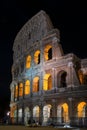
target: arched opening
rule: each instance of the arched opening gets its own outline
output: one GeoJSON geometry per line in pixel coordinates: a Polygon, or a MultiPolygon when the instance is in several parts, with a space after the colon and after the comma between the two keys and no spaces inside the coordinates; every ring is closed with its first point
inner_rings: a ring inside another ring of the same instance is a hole
{"type": "Polygon", "coordinates": [[[18,96],[18,86],[16,84],[15,89],[15,98],[19,97],[18,96]]]}
{"type": "Polygon", "coordinates": [[[34,55],[34,61],[36,64],[40,64],[40,52],[41,51],[37,50],[34,55]]]}
{"type": "Polygon", "coordinates": [[[52,49],[51,47],[48,51],[48,60],[52,59],[52,49]]]}
{"type": "Polygon", "coordinates": [[[84,83],[83,78],[83,74],[81,70],[78,71],[78,72],[80,83],[81,84],[83,84],[84,83]]]}
{"type": "Polygon", "coordinates": [[[84,125],[86,125],[87,123],[86,114],[87,116],[87,108],[86,110],[87,106],[86,102],[80,102],[77,107],[77,111],[78,123],[83,126],[84,125]]]}
{"type": "Polygon", "coordinates": [[[60,80],[61,84],[61,87],[66,87],[66,72],[64,72],[61,76],[61,82],[60,80]]]}
{"type": "Polygon", "coordinates": [[[68,108],[68,104],[66,103],[63,104],[58,106],[57,109],[57,122],[60,123],[65,123],[69,122],[68,108]]]}
{"type": "Polygon", "coordinates": [[[26,58],[26,69],[29,69],[31,66],[31,56],[29,54],[26,58]]]}
{"type": "Polygon", "coordinates": [[[52,46],[51,45],[47,45],[44,50],[44,57],[45,61],[51,60],[52,58],[52,46]]]}
{"type": "Polygon", "coordinates": [[[65,102],[62,106],[62,114],[64,121],[65,122],[69,122],[68,111],[68,106],[65,102]]]}
{"type": "Polygon", "coordinates": [[[21,107],[18,111],[18,123],[22,123],[22,109],[21,107]]]}
{"type": "Polygon", "coordinates": [[[52,107],[49,103],[47,106],[46,104],[43,108],[43,123],[47,123],[51,117],[51,109],[52,107]]]}
{"type": "Polygon", "coordinates": [[[26,80],[25,85],[25,95],[30,94],[30,81],[28,80],[26,80]]]}
{"type": "Polygon", "coordinates": [[[28,107],[27,106],[24,110],[24,116],[25,114],[24,119],[25,126],[26,125],[28,125],[28,121],[29,121],[31,114],[30,116],[30,111],[28,107]]]}
{"type": "Polygon", "coordinates": [[[39,77],[35,77],[33,80],[33,92],[38,92],[39,90],[39,77]]]}
{"type": "Polygon", "coordinates": [[[67,73],[65,71],[61,71],[60,73],[59,71],[57,78],[59,88],[60,87],[67,87],[67,81],[66,83],[67,73]]]}
{"type": "Polygon", "coordinates": [[[33,109],[33,119],[38,122],[39,122],[40,113],[40,109],[39,106],[35,106],[33,109]]]}
{"type": "Polygon", "coordinates": [[[23,96],[23,83],[19,83],[19,96],[23,96]]]}
{"type": "Polygon", "coordinates": [[[49,74],[45,74],[43,81],[43,90],[47,91],[45,90],[51,90],[52,88],[52,76],[49,74]]]}
{"type": "Polygon", "coordinates": [[[85,117],[86,113],[85,114],[85,109],[86,103],[84,102],[80,102],[82,103],[79,103],[77,107],[78,115],[79,118],[85,117]]]}

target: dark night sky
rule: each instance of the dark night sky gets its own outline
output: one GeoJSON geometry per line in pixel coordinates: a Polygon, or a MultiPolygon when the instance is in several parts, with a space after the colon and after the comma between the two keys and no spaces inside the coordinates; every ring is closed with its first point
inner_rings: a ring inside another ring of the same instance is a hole
{"type": "Polygon", "coordinates": [[[55,28],[57,28],[60,30],[61,42],[65,54],[67,53],[71,53],[71,52],[77,55],[78,57],[83,58],[87,58],[87,52],[86,48],[87,40],[87,5],[84,1],[84,0],[79,1],[79,0],[76,1],[72,0],[31,0],[29,3],[29,0],[21,0],[23,1],[15,0],[3,0],[1,1],[0,2],[0,61],[1,59],[0,66],[0,112],[3,110],[8,110],[9,106],[10,95],[10,91],[9,87],[11,82],[11,75],[12,57],[13,54],[12,49],[13,44],[15,37],[17,33],[26,22],[33,16],[41,10],[44,10],[50,17],[55,28]]]}

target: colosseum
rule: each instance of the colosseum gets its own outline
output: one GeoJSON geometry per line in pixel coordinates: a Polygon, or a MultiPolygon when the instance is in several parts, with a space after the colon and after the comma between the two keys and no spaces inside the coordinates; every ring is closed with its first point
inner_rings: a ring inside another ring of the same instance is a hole
{"type": "Polygon", "coordinates": [[[12,81],[10,85],[11,94],[10,105],[10,113],[11,123],[14,124],[23,124],[27,125],[30,119],[31,120],[37,122],[44,126],[48,125],[50,122],[55,124],[58,125],[62,125],[68,123],[72,125],[79,126],[87,126],[87,59],[81,59],[74,54],[73,53],[65,54],[64,53],[63,49],[60,43],[60,31],[54,27],[49,16],[45,11],[41,10],[29,20],[28,20],[18,33],[14,41],[13,46],[13,64],[11,69],[12,77],[12,81]]]}

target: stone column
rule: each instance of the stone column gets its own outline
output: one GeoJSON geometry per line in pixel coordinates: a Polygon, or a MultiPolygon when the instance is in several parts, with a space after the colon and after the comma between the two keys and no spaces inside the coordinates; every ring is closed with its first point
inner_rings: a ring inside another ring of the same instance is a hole
{"type": "Polygon", "coordinates": [[[25,96],[25,82],[23,80],[23,100],[25,96]]]}
{"type": "Polygon", "coordinates": [[[11,101],[14,102],[14,84],[12,84],[11,87],[11,101]]]}
{"type": "Polygon", "coordinates": [[[18,124],[18,104],[17,107],[17,115],[16,124],[18,124]]]}
{"type": "Polygon", "coordinates": [[[19,100],[19,82],[18,85],[18,96],[17,100],[19,100]]]}
{"type": "Polygon", "coordinates": [[[44,56],[44,45],[42,41],[40,41],[40,47],[41,45],[40,51],[41,49],[40,54],[40,63],[42,68],[43,68],[44,56]]]}
{"type": "MultiPolygon", "coordinates": [[[[41,80],[42,84],[41,93],[42,96],[44,92],[43,88],[43,85],[45,73],[45,70],[44,72],[42,67],[42,69],[41,80]]],[[[41,84],[40,83],[40,85],[41,85],[41,84]]]]}
{"type": "Polygon", "coordinates": [[[54,37],[52,41],[53,49],[53,59],[57,59],[61,56],[63,55],[63,51],[61,45],[59,44],[60,40],[59,38],[55,37],[54,37]]]}
{"type": "Polygon", "coordinates": [[[15,103],[15,97],[16,89],[16,85],[14,85],[14,97],[13,98],[15,103]]]}
{"type": "Polygon", "coordinates": [[[32,76],[31,74],[30,85],[30,95],[32,98],[32,92],[33,82],[32,84],[33,80],[32,76]]]}
{"type": "Polygon", "coordinates": [[[33,120],[33,105],[31,103],[30,108],[30,119],[32,123],[33,120]]]}
{"type": "Polygon", "coordinates": [[[39,124],[42,125],[43,121],[43,104],[41,102],[39,106],[40,108],[40,113],[39,124]]]}
{"type": "Polygon", "coordinates": [[[75,69],[74,63],[71,61],[68,63],[68,71],[67,84],[68,87],[75,87],[79,85],[79,81],[76,73],[77,73],[75,69]]]}
{"type": "Polygon", "coordinates": [[[22,124],[24,124],[24,103],[22,106],[22,124]]]}
{"type": "Polygon", "coordinates": [[[68,98],[69,104],[69,123],[72,124],[73,122],[73,114],[74,116],[73,109],[73,99],[72,98],[68,98]]]}
{"type": "Polygon", "coordinates": [[[42,91],[43,90],[42,86],[43,88],[43,72],[40,72],[40,81],[39,85],[40,87],[39,91],[42,91]]]}
{"type": "Polygon", "coordinates": [[[56,100],[54,99],[52,99],[52,122],[55,124],[57,121],[57,109],[56,100]]]}
{"type": "Polygon", "coordinates": [[[52,89],[55,89],[55,68],[52,68],[52,89]]]}
{"type": "Polygon", "coordinates": [[[68,72],[67,83],[67,87],[69,87],[73,86],[72,79],[73,81],[73,77],[72,70],[73,64],[74,63],[70,62],[68,64],[68,72]]]}

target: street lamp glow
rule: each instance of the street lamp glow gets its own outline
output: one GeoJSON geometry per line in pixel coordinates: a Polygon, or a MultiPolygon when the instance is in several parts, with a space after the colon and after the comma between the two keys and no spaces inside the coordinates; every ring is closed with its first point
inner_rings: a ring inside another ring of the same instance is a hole
{"type": "Polygon", "coordinates": [[[10,111],[8,111],[7,114],[8,117],[10,115],[10,111]]]}

